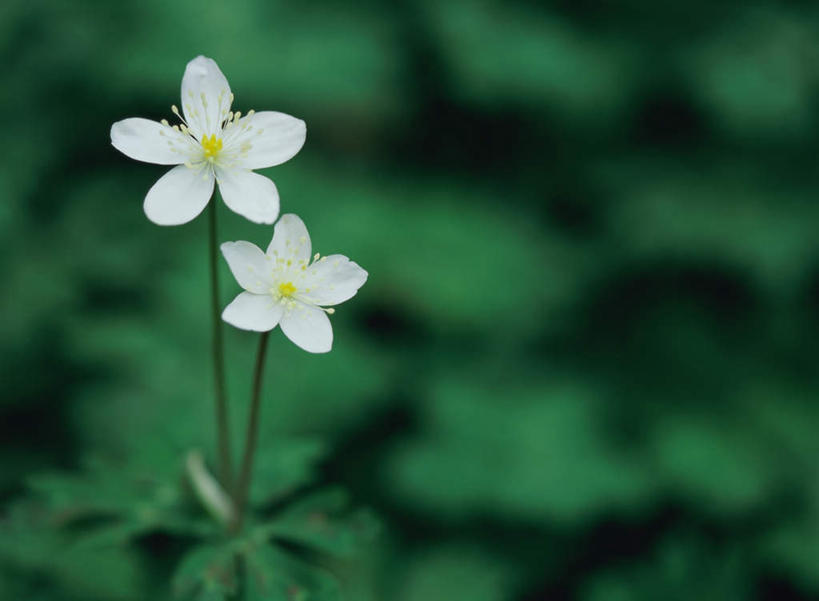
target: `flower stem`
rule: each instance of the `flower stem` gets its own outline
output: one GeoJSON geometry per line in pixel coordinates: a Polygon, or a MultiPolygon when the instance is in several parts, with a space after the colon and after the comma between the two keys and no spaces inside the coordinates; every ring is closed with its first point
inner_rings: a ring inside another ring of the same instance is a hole
{"type": "Polygon", "coordinates": [[[228,601],[245,601],[246,597],[246,581],[247,573],[245,557],[239,554],[234,556],[233,566],[235,581],[235,588],[233,594],[227,596],[228,601]]]}
{"type": "Polygon", "coordinates": [[[269,332],[263,332],[260,336],[254,372],[251,404],[246,436],[244,452],[238,481],[235,491],[236,521],[234,525],[234,532],[240,531],[245,514],[251,479],[252,466],[256,448],[258,435],[260,402],[262,379],[269,332]]]}
{"type": "Polygon", "coordinates": [[[218,434],[219,472],[222,486],[227,490],[231,490],[233,483],[233,470],[230,447],[230,438],[227,405],[225,393],[224,359],[222,327],[220,312],[218,269],[217,226],[217,204],[214,198],[209,204],[209,254],[211,289],[212,327],[212,349],[216,418],[218,434]]]}

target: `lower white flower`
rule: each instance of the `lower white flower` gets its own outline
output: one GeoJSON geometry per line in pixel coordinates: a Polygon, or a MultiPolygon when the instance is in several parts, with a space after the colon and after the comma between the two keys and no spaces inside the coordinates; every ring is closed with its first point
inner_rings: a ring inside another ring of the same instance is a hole
{"type": "Polygon", "coordinates": [[[335,309],[327,308],[352,298],[367,279],[368,273],[353,261],[339,254],[322,257],[318,254],[311,257],[311,241],[303,221],[295,214],[285,214],[275,225],[273,239],[265,252],[255,245],[247,241],[228,242],[221,245],[222,252],[236,280],[244,290],[225,309],[222,315],[223,320],[240,329],[263,332],[271,330],[280,324],[283,332],[291,341],[308,352],[317,353],[327,352],[332,348],[333,333],[327,314],[332,314],[335,309]]]}
{"type": "Polygon", "coordinates": [[[226,205],[235,212],[256,223],[272,224],[279,215],[279,196],[274,182],[252,170],[278,165],[292,158],[302,147],[306,138],[306,124],[301,120],[279,112],[268,111],[243,113],[231,111],[233,95],[226,79],[216,63],[211,59],[199,56],[188,63],[182,81],[182,112],[174,105],[172,111],[182,123],[177,125],[140,118],[130,118],[115,123],[111,129],[111,140],[114,147],[135,160],[164,165],[177,165],[157,181],[145,196],[144,209],[148,219],[159,225],[179,225],[192,220],[203,211],[210,199],[216,182],[226,205]]]}

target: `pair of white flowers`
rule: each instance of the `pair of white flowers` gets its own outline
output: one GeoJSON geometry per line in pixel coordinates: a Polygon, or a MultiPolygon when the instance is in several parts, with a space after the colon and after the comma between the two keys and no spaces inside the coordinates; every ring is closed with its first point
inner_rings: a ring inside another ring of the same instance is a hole
{"type": "MultiPolygon", "coordinates": [[[[274,182],[252,170],[282,164],[297,154],[305,142],[306,126],[304,122],[286,114],[271,111],[242,113],[232,111],[233,94],[224,75],[212,59],[200,56],[188,63],[182,81],[182,112],[174,105],[172,110],[182,123],[178,125],[138,118],[124,119],[111,127],[112,145],[131,158],[155,164],[176,165],[153,185],[145,197],[144,210],[150,220],[160,225],[179,225],[193,220],[207,205],[217,183],[226,206],[255,223],[273,224],[279,215],[279,196],[274,182]]],[[[262,332],[272,330],[278,324],[289,339],[306,351],[317,353],[331,350],[333,334],[327,314],[334,312],[331,307],[351,298],[367,279],[367,272],[343,255],[313,256],[309,235],[303,221],[296,215],[286,214],[275,224],[273,239],[265,252],[246,240],[221,244],[221,250],[236,280],[244,290],[223,312],[222,319],[238,328],[262,332]]]]}

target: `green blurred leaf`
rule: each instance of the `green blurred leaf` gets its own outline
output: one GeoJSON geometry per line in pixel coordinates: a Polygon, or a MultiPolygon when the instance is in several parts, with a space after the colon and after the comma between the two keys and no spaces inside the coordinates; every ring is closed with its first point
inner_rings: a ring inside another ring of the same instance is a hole
{"type": "Polygon", "coordinates": [[[38,474],[29,478],[29,485],[34,493],[45,502],[53,527],[62,527],[83,519],[101,520],[104,524],[85,526],[76,536],[76,546],[81,547],[123,545],[138,536],[159,530],[174,534],[200,536],[212,534],[217,527],[197,510],[183,493],[181,473],[165,464],[147,472],[139,465],[96,461],[90,462],[85,472],[77,474],[38,474]]]}
{"type": "Polygon", "coordinates": [[[815,24],[803,17],[759,6],[746,12],[728,27],[722,28],[704,43],[685,49],[693,91],[705,101],[719,120],[719,125],[733,135],[756,136],[763,132],[771,138],[801,136],[816,128],[816,119],[811,103],[811,90],[817,85],[817,75],[809,66],[818,59],[815,24]]]}
{"type": "Polygon", "coordinates": [[[272,502],[302,486],[310,483],[316,477],[316,464],[327,452],[326,445],[317,439],[290,439],[278,437],[261,443],[255,458],[250,493],[251,504],[260,505],[272,502]]]}
{"type": "Polygon", "coordinates": [[[454,599],[468,599],[472,601],[502,601],[508,598],[508,592],[516,577],[516,568],[498,554],[465,545],[447,544],[417,552],[409,556],[405,572],[394,585],[397,601],[450,601],[454,599]]]}
{"type": "Polygon", "coordinates": [[[637,510],[648,499],[656,484],[647,474],[639,460],[607,440],[605,425],[600,419],[602,401],[593,389],[574,382],[516,381],[515,388],[483,383],[479,377],[473,376],[462,379],[443,380],[424,407],[427,436],[397,448],[387,464],[384,475],[394,494],[453,520],[464,520],[487,512],[540,522],[558,520],[564,523],[591,519],[600,512],[622,511],[629,513],[637,510]]]}
{"type": "Polygon", "coordinates": [[[580,597],[584,601],[653,601],[660,598],[672,601],[685,601],[692,599],[707,601],[742,601],[753,597],[753,583],[750,577],[740,549],[714,549],[713,545],[690,536],[678,534],[661,543],[660,547],[646,561],[626,562],[619,566],[605,569],[588,580],[580,597]]]}
{"type": "Polygon", "coordinates": [[[769,461],[766,447],[758,442],[753,433],[739,431],[733,423],[707,423],[677,416],[672,420],[658,424],[654,432],[655,439],[652,454],[656,459],[660,471],[669,485],[683,495],[691,495],[696,503],[709,512],[734,513],[761,505],[773,491],[777,477],[776,470],[769,461]]]}
{"type": "Polygon", "coordinates": [[[187,597],[195,595],[200,599],[214,598],[218,595],[226,595],[235,591],[235,567],[234,560],[237,552],[235,544],[226,543],[220,545],[210,544],[197,546],[188,551],[181,560],[173,574],[172,583],[174,594],[180,597],[187,597]]]}
{"type": "Polygon", "coordinates": [[[444,55],[456,80],[458,93],[477,103],[497,102],[514,99],[526,102],[544,102],[556,104],[564,114],[584,119],[610,118],[620,110],[629,91],[628,78],[636,75],[627,46],[617,39],[598,34],[593,36],[567,19],[524,5],[506,6],[504,11],[498,10],[497,3],[490,0],[456,0],[445,3],[427,2],[421,4],[429,11],[431,27],[438,42],[448,50],[444,55]]]}
{"type": "Polygon", "coordinates": [[[342,598],[338,582],[334,577],[322,569],[302,562],[270,545],[261,545],[250,550],[247,555],[247,583],[246,588],[248,601],[338,601],[342,598]]]}
{"type": "Polygon", "coordinates": [[[48,581],[71,597],[106,601],[136,601],[144,598],[146,587],[146,576],[133,550],[119,548],[105,549],[77,546],[72,539],[49,525],[40,506],[32,503],[20,503],[13,505],[0,521],[0,564],[29,580],[40,583],[48,581]]]}
{"type": "Polygon", "coordinates": [[[378,524],[374,516],[366,510],[349,510],[347,496],[343,491],[336,489],[315,493],[300,501],[293,503],[272,519],[255,527],[249,535],[255,540],[279,539],[302,544],[319,551],[348,557],[364,544],[371,543],[377,532],[378,524]]]}

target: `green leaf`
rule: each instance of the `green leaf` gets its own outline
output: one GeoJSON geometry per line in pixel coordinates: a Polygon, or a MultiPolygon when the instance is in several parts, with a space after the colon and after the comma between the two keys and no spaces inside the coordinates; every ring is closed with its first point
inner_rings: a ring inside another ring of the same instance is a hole
{"type": "Polygon", "coordinates": [[[101,547],[125,544],[135,537],[156,530],[185,535],[206,536],[217,531],[216,525],[203,514],[192,513],[183,492],[179,473],[175,468],[176,462],[172,460],[165,462],[153,469],[130,463],[122,464],[98,460],[88,463],[86,470],[77,474],[50,473],[35,475],[29,478],[29,486],[45,503],[50,519],[55,526],[63,526],[84,518],[101,519],[105,522],[96,528],[83,530],[75,543],[81,547],[101,547]]]}
{"type": "Polygon", "coordinates": [[[251,534],[251,539],[259,541],[274,538],[302,544],[315,550],[335,555],[348,556],[354,553],[360,546],[362,542],[372,540],[378,529],[377,521],[371,512],[364,510],[348,511],[348,497],[342,490],[334,489],[314,494],[294,504],[271,520],[257,527],[251,534]]]}
{"type": "Polygon", "coordinates": [[[137,521],[128,519],[118,520],[108,524],[82,532],[75,541],[75,548],[100,548],[125,545],[135,538],[156,531],[183,536],[206,537],[217,532],[217,527],[214,522],[203,517],[195,517],[172,513],[166,513],[151,521],[137,521]]]}
{"type": "MultiPolygon", "coordinates": [[[[3,569],[11,569],[14,573],[40,584],[47,582],[57,590],[69,595],[57,598],[115,601],[135,600],[144,599],[145,582],[140,563],[133,549],[119,549],[104,550],[88,547],[76,549],[63,531],[48,527],[49,514],[45,514],[37,503],[26,502],[12,505],[0,521],[0,581],[4,579],[3,569]]],[[[31,599],[28,593],[20,597],[9,597],[31,599]]],[[[0,593],[0,598],[7,598],[0,593]]]]}
{"type": "Polygon", "coordinates": [[[122,481],[114,485],[106,474],[84,474],[80,475],[49,473],[35,475],[29,478],[28,483],[30,488],[45,499],[50,508],[66,520],[82,517],[92,514],[105,514],[116,515],[129,513],[134,502],[133,490],[122,481]]]}
{"type": "Polygon", "coordinates": [[[172,578],[172,587],[175,595],[182,597],[199,595],[199,599],[213,597],[217,594],[227,594],[235,591],[234,560],[236,552],[234,545],[226,544],[224,545],[202,545],[194,547],[183,557],[172,578]]]}
{"type": "Polygon", "coordinates": [[[149,531],[150,527],[146,524],[125,521],[121,522],[117,521],[112,525],[108,525],[92,529],[88,532],[83,532],[77,540],[74,546],[76,548],[95,548],[117,546],[125,544],[134,538],[149,531]]]}
{"type": "Polygon", "coordinates": [[[248,601],[338,601],[341,597],[340,587],[335,577],[324,570],[298,560],[271,545],[262,545],[253,549],[246,555],[247,565],[246,595],[248,601]]]}

